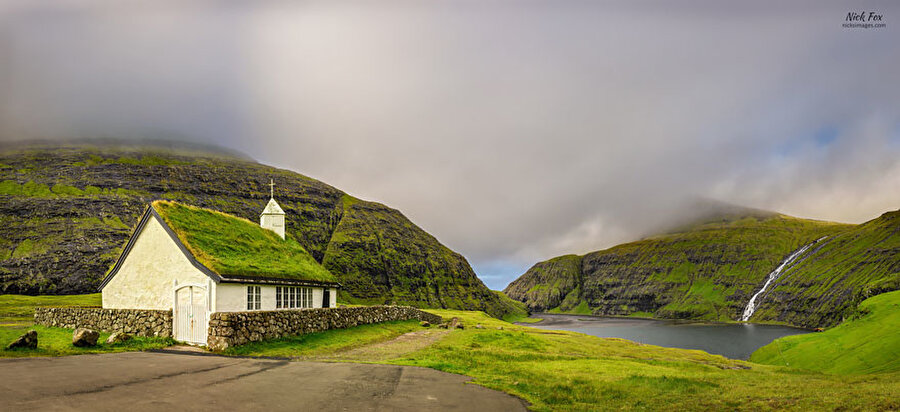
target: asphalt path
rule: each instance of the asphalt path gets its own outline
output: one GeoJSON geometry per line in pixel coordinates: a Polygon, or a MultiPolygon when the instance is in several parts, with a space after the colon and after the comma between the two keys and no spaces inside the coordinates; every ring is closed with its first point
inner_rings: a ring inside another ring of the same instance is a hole
{"type": "Polygon", "coordinates": [[[469,377],[416,367],[346,363],[298,362],[283,360],[254,359],[172,353],[130,352],[125,353],[44,358],[0,359],[0,410],[115,411],[173,410],[360,411],[524,411],[526,407],[519,398],[468,383],[469,377]]]}

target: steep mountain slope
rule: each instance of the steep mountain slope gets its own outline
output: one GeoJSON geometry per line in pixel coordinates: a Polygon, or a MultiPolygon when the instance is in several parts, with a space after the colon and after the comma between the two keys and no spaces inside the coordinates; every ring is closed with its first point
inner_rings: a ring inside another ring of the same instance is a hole
{"type": "Polygon", "coordinates": [[[231,154],[196,149],[76,144],[68,145],[9,147],[0,149],[0,293],[45,294],[91,293],[114,261],[146,203],[162,198],[213,209],[256,221],[269,196],[268,179],[276,180],[276,198],[287,214],[287,236],[299,242],[311,255],[339,278],[344,286],[340,297],[349,302],[396,303],[420,306],[484,310],[498,317],[506,313],[509,306],[479,280],[465,259],[446,247],[394,209],[375,203],[356,199],[328,185],[294,172],[273,168],[231,154]]]}
{"type": "Polygon", "coordinates": [[[762,321],[776,320],[806,326],[830,326],[855,313],[857,304],[872,296],[900,289],[900,211],[887,212],[880,217],[838,233],[826,239],[802,260],[782,275],[764,298],[752,319],[762,321]]]}
{"type": "Polygon", "coordinates": [[[750,320],[757,321],[778,321],[810,327],[835,325],[861,301],[873,293],[897,289],[900,269],[900,225],[895,212],[859,226],[846,225],[800,219],[774,214],[757,214],[744,218],[732,216],[715,223],[706,223],[686,228],[680,231],[617,246],[580,257],[569,255],[538,263],[505,289],[506,295],[523,302],[531,309],[618,315],[650,315],[668,318],[687,318],[717,320],[733,320],[738,318],[752,295],[762,287],[768,275],[792,252],[820,238],[828,236],[802,256],[800,261],[786,270],[759,300],[759,308],[750,320]]]}
{"type": "Polygon", "coordinates": [[[900,291],[893,291],[869,298],[862,302],[853,316],[834,328],[821,333],[796,335],[780,338],[754,352],[750,361],[761,363],[805,369],[835,374],[861,374],[895,372],[900,371],[900,333],[896,333],[900,327],[900,291]]]}

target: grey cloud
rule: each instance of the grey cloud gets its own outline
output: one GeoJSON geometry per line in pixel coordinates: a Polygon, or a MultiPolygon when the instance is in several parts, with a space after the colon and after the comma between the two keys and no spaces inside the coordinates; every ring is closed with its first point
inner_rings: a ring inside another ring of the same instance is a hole
{"type": "Polygon", "coordinates": [[[900,85],[898,81],[900,7],[888,2],[854,3],[852,7],[883,12],[889,27],[861,32],[840,28],[849,6],[838,2],[669,3],[563,1],[414,1],[264,1],[251,4],[207,2],[184,6],[174,2],[149,2],[136,12],[81,1],[65,8],[21,2],[0,10],[0,53],[9,64],[0,66],[0,135],[7,139],[93,135],[151,137],[164,133],[224,145],[270,163],[316,177],[360,197],[389,204],[469,258],[490,285],[498,289],[533,262],[564,253],[582,253],[636,238],[670,223],[685,199],[702,196],[814,218],[858,222],[900,205],[900,85]],[[835,130],[833,142],[816,142],[821,131],[835,130]]]}

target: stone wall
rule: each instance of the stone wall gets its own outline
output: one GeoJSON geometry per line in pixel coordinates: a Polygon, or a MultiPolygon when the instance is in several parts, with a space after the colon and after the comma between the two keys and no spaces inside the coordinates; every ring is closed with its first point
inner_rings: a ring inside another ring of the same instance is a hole
{"type": "Polygon", "coordinates": [[[68,328],[72,329],[82,327],[108,332],[122,332],[138,336],[149,336],[172,337],[172,312],[168,310],[107,309],[92,307],[39,307],[35,309],[34,323],[42,326],[68,328]]]}
{"type": "Polygon", "coordinates": [[[388,321],[416,319],[440,324],[441,317],[412,307],[402,306],[368,306],[360,307],[326,308],[291,310],[240,312],[218,312],[210,314],[208,343],[208,347],[213,350],[223,350],[229,347],[252,342],[320,331],[388,321]]]}

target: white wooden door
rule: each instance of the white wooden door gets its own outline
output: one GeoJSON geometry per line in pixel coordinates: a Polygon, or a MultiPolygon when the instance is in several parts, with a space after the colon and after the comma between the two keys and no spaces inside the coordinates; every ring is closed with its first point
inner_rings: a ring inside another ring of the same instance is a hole
{"type": "Polygon", "coordinates": [[[176,287],[175,294],[175,311],[173,318],[174,323],[173,328],[175,340],[185,342],[202,345],[207,343],[208,330],[207,307],[207,292],[206,287],[199,285],[182,285],[176,287]]]}

